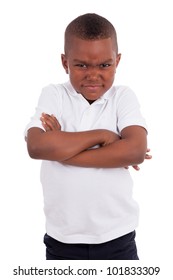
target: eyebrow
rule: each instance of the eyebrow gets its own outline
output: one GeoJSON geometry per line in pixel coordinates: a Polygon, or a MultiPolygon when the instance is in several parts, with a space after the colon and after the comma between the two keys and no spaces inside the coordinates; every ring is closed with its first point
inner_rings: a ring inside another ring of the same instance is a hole
{"type": "MultiPolygon", "coordinates": [[[[85,61],[77,59],[75,59],[74,58],[73,63],[78,63],[91,65],[92,64],[85,61]]],[[[115,61],[112,59],[107,59],[103,61],[96,64],[97,65],[109,63],[113,63],[115,61]]]]}

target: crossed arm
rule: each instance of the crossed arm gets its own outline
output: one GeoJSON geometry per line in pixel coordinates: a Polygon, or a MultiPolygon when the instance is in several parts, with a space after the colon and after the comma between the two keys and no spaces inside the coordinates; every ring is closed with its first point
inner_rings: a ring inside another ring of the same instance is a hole
{"type": "Polygon", "coordinates": [[[108,168],[115,167],[136,166],[144,161],[145,158],[151,158],[147,153],[147,134],[145,128],[138,126],[130,126],[123,129],[121,134],[121,138],[113,132],[105,129],[101,129],[79,132],[63,132],[58,121],[54,116],[43,114],[41,120],[46,132],[39,128],[33,128],[29,129],[27,139],[27,145],[29,154],[32,158],[39,159],[57,161],[76,166],[87,167],[98,167],[108,168]],[[97,144],[99,148],[90,149],[97,144]]]}

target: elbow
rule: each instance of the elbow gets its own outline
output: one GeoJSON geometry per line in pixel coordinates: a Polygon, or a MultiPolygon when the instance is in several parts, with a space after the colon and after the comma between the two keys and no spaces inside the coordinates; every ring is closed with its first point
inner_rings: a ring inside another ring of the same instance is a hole
{"type": "Polygon", "coordinates": [[[35,145],[31,144],[28,144],[27,147],[29,156],[33,159],[40,159],[40,152],[38,147],[35,143],[35,145]]]}
{"type": "Polygon", "coordinates": [[[25,138],[25,139],[27,143],[27,148],[29,156],[33,159],[41,159],[41,156],[43,152],[44,146],[44,142],[42,140],[43,136],[43,130],[42,130],[38,128],[32,128],[28,130],[27,138],[25,138]]]}
{"type": "Polygon", "coordinates": [[[133,152],[132,156],[132,160],[131,160],[133,163],[133,165],[137,165],[143,163],[145,159],[145,154],[147,154],[143,151],[142,151],[137,150],[133,152]]]}
{"type": "Polygon", "coordinates": [[[138,155],[137,159],[136,157],[136,164],[140,164],[144,162],[145,157],[146,156],[141,153],[141,155],[138,155]]]}

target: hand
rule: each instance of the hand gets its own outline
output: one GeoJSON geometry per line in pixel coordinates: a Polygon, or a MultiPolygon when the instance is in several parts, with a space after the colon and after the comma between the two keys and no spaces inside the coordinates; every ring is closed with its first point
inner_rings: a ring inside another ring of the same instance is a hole
{"type": "Polygon", "coordinates": [[[61,130],[61,126],[58,121],[57,119],[54,115],[50,115],[48,114],[42,113],[42,115],[40,119],[42,122],[42,124],[44,128],[47,131],[45,132],[56,130],[61,130]]]}
{"type": "MultiPolygon", "coordinates": [[[[147,148],[146,155],[145,154],[145,159],[152,159],[152,156],[147,153],[151,151],[149,150],[151,149],[147,148]]],[[[131,166],[137,171],[141,170],[140,169],[138,165],[133,165],[135,166],[131,166]]],[[[129,166],[125,167],[127,169],[130,167],[127,167],[129,166]]]]}
{"type": "Polygon", "coordinates": [[[120,136],[112,131],[108,130],[105,130],[104,135],[102,146],[106,146],[116,141],[121,139],[120,136]]]}
{"type": "Polygon", "coordinates": [[[152,159],[152,155],[149,155],[148,152],[150,152],[150,150],[151,149],[147,148],[147,152],[146,151],[145,159],[152,159]]]}

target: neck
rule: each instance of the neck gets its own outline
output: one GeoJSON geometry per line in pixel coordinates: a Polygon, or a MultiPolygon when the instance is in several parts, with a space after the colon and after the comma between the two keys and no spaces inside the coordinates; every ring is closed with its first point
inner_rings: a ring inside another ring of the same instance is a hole
{"type": "Polygon", "coordinates": [[[95,100],[91,100],[85,99],[90,103],[88,104],[92,104],[95,100]]]}

